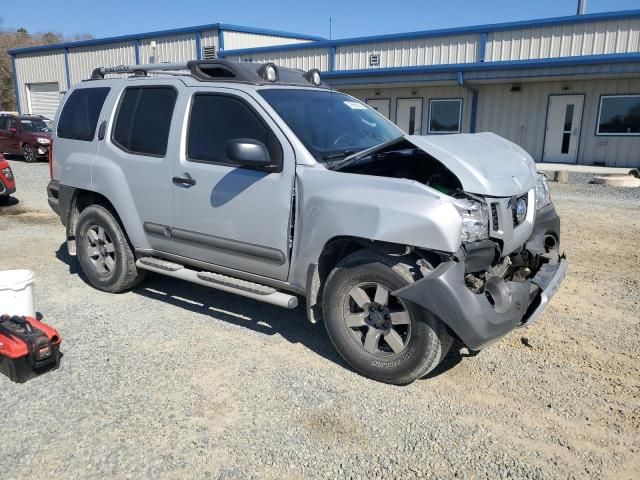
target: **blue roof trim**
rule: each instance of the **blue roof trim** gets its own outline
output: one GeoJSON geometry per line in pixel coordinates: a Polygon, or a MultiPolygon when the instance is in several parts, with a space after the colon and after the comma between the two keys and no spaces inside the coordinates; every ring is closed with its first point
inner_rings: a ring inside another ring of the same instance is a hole
{"type": "Polygon", "coordinates": [[[300,39],[314,41],[325,41],[325,38],[303,34],[281,31],[220,23],[210,24],[156,31],[142,33],[85,40],[32,47],[10,49],[7,53],[14,54],[23,54],[54,50],[62,50],[65,48],[73,48],[102,45],[121,42],[131,42],[142,39],[191,33],[195,33],[199,31],[218,30],[267,35],[287,37],[294,39],[300,39]]]}
{"type": "Polygon", "coordinates": [[[496,70],[561,66],[636,62],[640,61],[640,53],[625,53],[621,54],[607,54],[584,56],[561,57],[542,59],[507,61],[479,62],[456,64],[434,65],[415,66],[409,67],[377,68],[354,70],[347,70],[327,72],[322,73],[323,78],[328,79],[332,78],[355,77],[382,75],[430,73],[445,72],[459,72],[483,70],[496,70]]]}
{"type": "Polygon", "coordinates": [[[557,17],[542,19],[483,25],[401,33],[341,39],[320,41],[310,44],[293,44],[232,50],[225,51],[225,55],[241,55],[294,50],[309,48],[329,48],[335,46],[341,46],[399,40],[405,40],[453,35],[460,35],[472,33],[480,33],[513,30],[523,28],[531,28],[569,24],[576,24],[607,20],[623,19],[640,17],[640,10],[621,11],[557,17]]]}
{"type": "Polygon", "coordinates": [[[12,70],[13,76],[14,85],[15,101],[16,111],[22,113],[21,109],[20,100],[20,95],[18,77],[15,60],[15,56],[11,55],[12,70]]]}

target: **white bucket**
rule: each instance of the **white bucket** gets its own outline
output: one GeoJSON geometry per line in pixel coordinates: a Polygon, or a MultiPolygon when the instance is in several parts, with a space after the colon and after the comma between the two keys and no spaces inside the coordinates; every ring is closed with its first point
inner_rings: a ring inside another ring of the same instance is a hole
{"type": "Polygon", "coordinates": [[[34,298],[34,274],[30,270],[22,269],[0,271],[0,315],[4,314],[36,317],[34,298]]]}

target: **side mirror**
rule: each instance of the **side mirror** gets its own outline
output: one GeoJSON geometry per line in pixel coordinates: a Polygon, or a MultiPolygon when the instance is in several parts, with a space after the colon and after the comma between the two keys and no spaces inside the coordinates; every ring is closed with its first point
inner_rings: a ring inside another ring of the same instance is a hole
{"type": "Polygon", "coordinates": [[[268,170],[272,165],[269,153],[266,146],[262,142],[252,139],[241,138],[228,140],[226,144],[226,156],[228,161],[233,164],[243,167],[268,170]]]}

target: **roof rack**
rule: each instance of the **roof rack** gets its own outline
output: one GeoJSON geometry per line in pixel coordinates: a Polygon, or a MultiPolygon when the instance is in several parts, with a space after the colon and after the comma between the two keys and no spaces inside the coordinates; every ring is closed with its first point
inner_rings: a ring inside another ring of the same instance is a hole
{"type": "Polygon", "coordinates": [[[193,60],[185,63],[168,63],[133,65],[123,65],[107,67],[99,67],[94,69],[91,76],[91,80],[102,79],[108,74],[131,74],[135,76],[146,76],[150,73],[157,73],[189,75],[201,81],[226,81],[247,83],[259,85],[274,84],[313,86],[323,86],[320,77],[320,73],[316,68],[306,72],[296,69],[279,67],[272,63],[241,62],[225,60],[209,60],[197,61],[193,60]]]}

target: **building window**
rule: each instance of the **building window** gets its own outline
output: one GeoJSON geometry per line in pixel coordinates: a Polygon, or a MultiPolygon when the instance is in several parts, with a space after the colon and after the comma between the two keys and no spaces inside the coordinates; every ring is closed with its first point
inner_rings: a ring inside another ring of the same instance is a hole
{"type": "Polygon", "coordinates": [[[635,136],[640,135],[640,95],[610,95],[601,97],[596,135],[604,135],[635,136]]]}
{"type": "Polygon", "coordinates": [[[155,86],[147,87],[130,87],[126,89],[119,107],[112,136],[112,141],[125,151],[136,154],[161,157],[166,154],[168,139],[172,116],[177,94],[173,87],[155,86]]]}
{"type": "Polygon", "coordinates": [[[429,103],[429,114],[428,133],[460,133],[461,129],[462,105],[462,99],[432,99],[429,103]]]}

